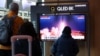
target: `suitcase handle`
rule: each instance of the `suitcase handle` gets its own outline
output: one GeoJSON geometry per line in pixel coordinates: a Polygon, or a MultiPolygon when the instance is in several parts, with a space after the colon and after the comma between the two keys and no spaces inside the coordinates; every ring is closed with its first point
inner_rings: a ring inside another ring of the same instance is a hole
{"type": "Polygon", "coordinates": [[[11,41],[12,45],[11,44],[12,48],[12,56],[14,56],[15,52],[14,51],[14,42],[18,39],[28,39],[29,45],[29,55],[27,56],[32,56],[31,48],[32,49],[31,47],[32,37],[28,35],[16,35],[11,37],[11,41]]]}
{"type": "Polygon", "coordinates": [[[28,39],[29,42],[32,42],[32,37],[28,35],[16,35],[11,37],[11,42],[14,42],[18,39],[28,39]]]}

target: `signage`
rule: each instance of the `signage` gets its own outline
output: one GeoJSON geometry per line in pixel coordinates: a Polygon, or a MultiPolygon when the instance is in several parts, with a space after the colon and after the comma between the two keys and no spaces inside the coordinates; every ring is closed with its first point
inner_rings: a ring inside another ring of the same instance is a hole
{"type": "Polygon", "coordinates": [[[74,7],[72,6],[59,6],[55,9],[57,9],[57,11],[69,11],[72,10],[70,11],[74,10],[74,7]]]}
{"type": "Polygon", "coordinates": [[[87,10],[87,4],[73,4],[69,5],[64,5],[52,6],[50,7],[50,11],[53,12],[71,12],[78,11],[87,10]]]}

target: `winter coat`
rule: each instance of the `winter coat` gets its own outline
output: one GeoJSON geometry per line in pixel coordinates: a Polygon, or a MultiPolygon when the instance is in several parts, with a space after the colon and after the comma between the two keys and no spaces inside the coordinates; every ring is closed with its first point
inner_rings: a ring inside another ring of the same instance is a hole
{"type": "Polygon", "coordinates": [[[54,56],[76,56],[78,54],[79,50],[78,46],[76,42],[71,36],[71,35],[62,34],[62,35],[59,39],[55,41],[52,47],[51,52],[54,56]]]}

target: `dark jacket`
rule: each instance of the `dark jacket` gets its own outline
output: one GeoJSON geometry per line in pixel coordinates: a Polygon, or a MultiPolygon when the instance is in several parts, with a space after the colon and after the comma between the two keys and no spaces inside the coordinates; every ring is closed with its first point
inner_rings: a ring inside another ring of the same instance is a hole
{"type": "Polygon", "coordinates": [[[54,43],[52,47],[51,51],[54,56],[76,56],[79,51],[79,50],[78,46],[76,42],[71,36],[71,35],[62,34],[62,36],[55,42],[54,43]]]}
{"type": "MultiPolygon", "coordinates": [[[[27,22],[23,24],[20,29],[19,32],[20,35],[29,35],[33,37],[32,44],[32,56],[42,56],[42,54],[40,45],[40,41],[37,37],[37,35],[34,28],[32,23],[31,22],[27,22]]],[[[15,53],[17,54],[18,53],[22,53],[28,55],[28,41],[26,40],[18,40],[17,42],[16,40],[15,47],[15,53]]]]}
{"type": "MultiPolygon", "coordinates": [[[[24,23],[23,19],[21,17],[17,16],[14,11],[9,11],[7,15],[8,19],[9,18],[16,15],[17,17],[16,18],[14,21],[13,28],[13,35],[19,34],[18,33],[19,27],[24,23]]],[[[5,50],[11,50],[11,46],[5,46],[0,44],[0,49],[5,50]]]]}

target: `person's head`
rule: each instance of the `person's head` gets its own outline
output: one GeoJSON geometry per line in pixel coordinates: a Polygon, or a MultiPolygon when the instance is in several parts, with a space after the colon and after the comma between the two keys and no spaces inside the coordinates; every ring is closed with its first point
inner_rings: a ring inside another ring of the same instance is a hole
{"type": "Polygon", "coordinates": [[[69,35],[71,35],[71,28],[69,26],[65,26],[62,32],[63,33],[69,35]]]}
{"type": "Polygon", "coordinates": [[[18,14],[19,6],[17,3],[12,2],[9,6],[9,10],[12,11],[16,13],[16,16],[18,14]]]}

